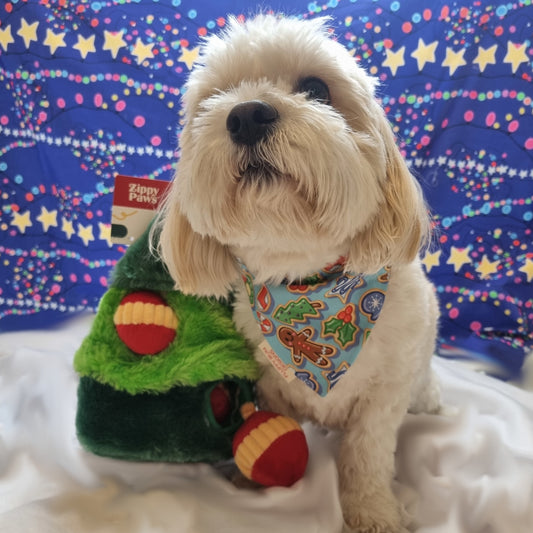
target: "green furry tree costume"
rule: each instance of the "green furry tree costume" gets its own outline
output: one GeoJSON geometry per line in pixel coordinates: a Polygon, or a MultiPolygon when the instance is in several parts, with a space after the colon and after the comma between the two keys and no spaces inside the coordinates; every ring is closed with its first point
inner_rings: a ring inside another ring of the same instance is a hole
{"type": "Polygon", "coordinates": [[[242,423],[239,406],[252,399],[252,386],[258,375],[258,369],[244,338],[235,330],[229,303],[185,295],[173,289],[173,282],[161,261],[150,253],[147,232],[129,248],[116,267],[110,287],[102,299],[91,330],[75,355],[74,366],[80,376],[76,425],[79,439],[84,447],[95,454],[129,460],[181,462],[213,462],[232,457],[232,436],[242,423]]]}

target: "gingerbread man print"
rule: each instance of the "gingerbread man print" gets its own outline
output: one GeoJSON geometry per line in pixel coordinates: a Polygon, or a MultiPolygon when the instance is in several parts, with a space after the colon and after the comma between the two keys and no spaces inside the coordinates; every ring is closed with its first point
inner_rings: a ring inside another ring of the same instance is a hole
{"type": "Polygon", "coordinates": [[[299,332],[289,327],[281,327],[278,332],[278,337],[281,343],[291,351],[293,362],[298,366],[302,365],[305,360],[309,360],[313,364],[323,369],[330,368],[332,364],[329,358],[336,352],[335,348],[327,345],[314,342],[309,340],[312,336],[314,332],[312,328],[308,327],[299,332]]]}

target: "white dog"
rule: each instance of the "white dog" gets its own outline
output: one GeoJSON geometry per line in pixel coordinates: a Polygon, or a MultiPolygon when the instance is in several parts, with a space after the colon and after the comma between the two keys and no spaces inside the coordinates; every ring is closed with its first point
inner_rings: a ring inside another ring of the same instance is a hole
{"type": "Polygon", "coordinates": [[[159,218],[161,254],[180,291],[196,295],[225,296],[233,289],[238,292],[234,321],[255,346],[263,373],[258,385],[260,398],[274,411],[343,431],[338,460],[341,500],[345,521],[350,528],[362,532],[402,532],[404,516],[390,486],[394,476],[396,433],[407,411],[437,411],[440,395],[429,365],[436,337],[437,305],[433,290],[422,271],[417,253],[429,234],[428,214],[417,184],[402,159],[386,117],[374,97],[375,82],[357,64],[348,51],[330,37],[324,19],[307,21],[263,15],[244,23],[232,20],[223,35],[209,38],[187,84],[183,103],[187,121],[180,138],[181,154],[177,176],[159,218]],[[312,325],[315,317],[322,321],[322,326],[312,325]]]}

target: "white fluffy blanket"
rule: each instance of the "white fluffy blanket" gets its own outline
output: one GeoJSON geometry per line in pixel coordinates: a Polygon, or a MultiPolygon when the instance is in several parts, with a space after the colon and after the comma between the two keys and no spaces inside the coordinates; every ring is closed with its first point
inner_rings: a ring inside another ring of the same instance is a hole
{"type": "MultiPolygon", "coordinates": [[[[81,316],[55,330],[0,334],[0,529],[1,533],[291,533],[337,533],[341,528],[334,459],[336,437],[306,424],[305,429],[310,447],[310,462],[304,479],[291,488],[248,490],[235,488],[223,475],[224,469],[204,465],[137,464],[95,457],[82,450],[76,439],[74,425],[77,377],[72,368],[73,354],[90,327],[92,316],[81,316]]],[[[413,517],[410,529],[420,533],[531,533],[533,529],[533,394],[482,375],[456,363],[436,359],[434,365],[442,383],[444,400],[449,407],[447,416],[409,415],[400,431],[397,459],[398,472],[397,493],[413,517]]]]}

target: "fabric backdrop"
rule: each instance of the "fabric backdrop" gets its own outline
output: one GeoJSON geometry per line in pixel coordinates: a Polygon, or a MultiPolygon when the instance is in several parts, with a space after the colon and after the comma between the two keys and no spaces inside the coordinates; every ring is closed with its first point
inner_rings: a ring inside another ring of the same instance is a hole
{"type": "MultiPolygon", "coordinates": [[[[10,0],[0,5],[0,331],[45,325],[83,309],[95,309],[108,283],[108,274],[125,249],[110,242],[110,211],[114,176],[119,173],[148,178],[171,179],[177,158],[177,143],[183,118],[180,109],[181,87],[197,56],[200,37],[225,27],[228,12],[245,18],[258,10],[255,2],[210,0],[110,1],[71,0],[30,2],[10,0]]],[[[381,80],[380,97],[412,169],[424,187],[435,220],[435,245],[422,259],[438,291],[443,310],[439,354],[476,359],[490,371],[503,377],[516,376],[533,341],[533,238],[532,234],[533,160],[533,8],[530,0],[518,0],[510,3],[481,0],[381,0],[277,1],[261,7],[305,18],[330,14],[336,38],[353,51],[354,58],[381,80]]]]}

